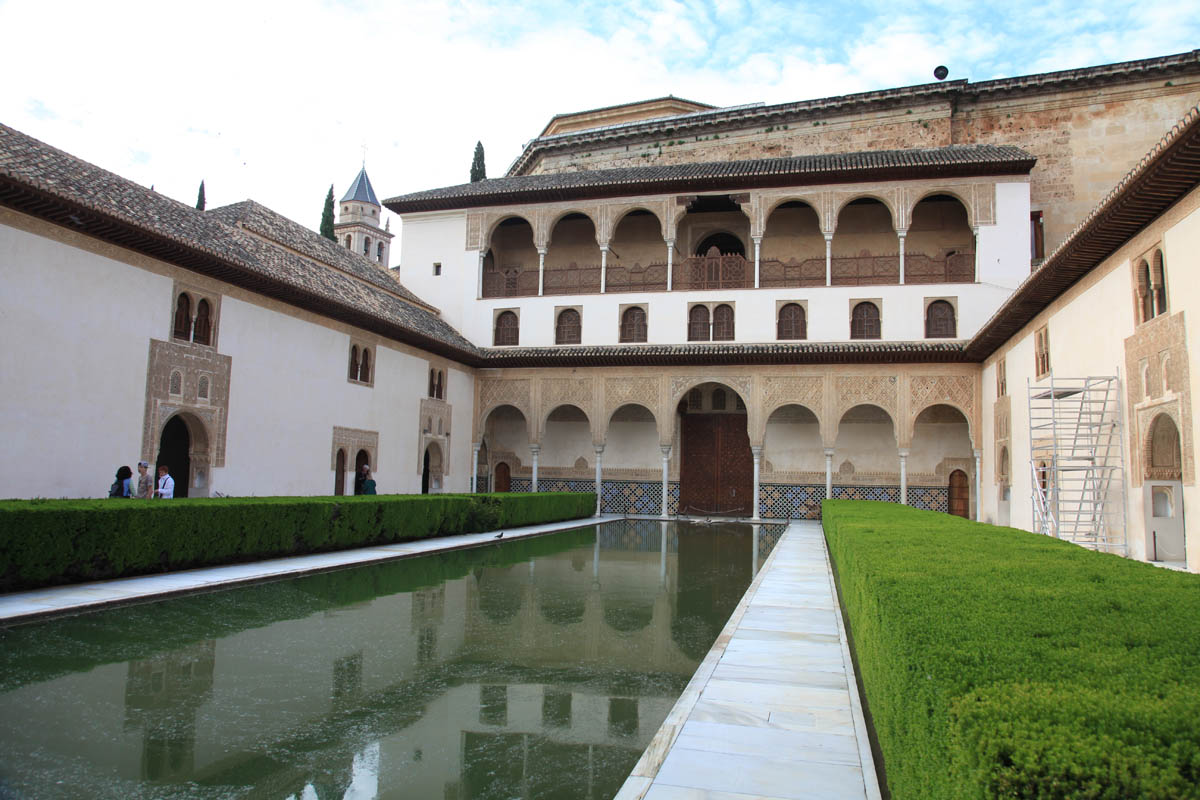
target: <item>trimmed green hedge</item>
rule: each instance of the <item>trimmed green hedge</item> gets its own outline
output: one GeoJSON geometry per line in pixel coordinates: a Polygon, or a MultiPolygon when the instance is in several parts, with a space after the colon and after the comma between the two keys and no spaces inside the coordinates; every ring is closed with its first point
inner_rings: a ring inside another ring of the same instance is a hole
{"type": "Polygon", "coordinates": [[[822,509],[824,527],[893,798],[1200,798],[1200,576],[1173,572],[1041,536],[891,504],[856,501],[824,501],[822,509]]]}
{"type": "Polygon", "coordinates": [[[343,497],[205,498],[160,501],[84,500],[13,500],[0,502],[0,592],[13,590],[365,546],[590,516],[595,508],[595,494],[531,494],[435,495],[392,495],[343,497]]]}

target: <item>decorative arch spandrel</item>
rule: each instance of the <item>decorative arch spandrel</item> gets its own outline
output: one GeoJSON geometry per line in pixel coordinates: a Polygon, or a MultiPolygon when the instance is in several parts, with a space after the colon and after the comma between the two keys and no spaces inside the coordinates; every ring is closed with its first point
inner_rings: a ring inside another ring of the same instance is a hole
{"type": "Polygon", "coordinates": [[[752,439],[761,442],[765,439],[766,426],[772,414],[779,409],[787,405],[800,405],[811,411],[816,418],[824,441],[825,427],[823,403],[824,387],[824,376],[768,376],[761,379],[756,427],[752,439]]]}
{"type": "Polygon", "coordinates": [[[979,449],[981,445],[977,438],[978,424],[976,385],[976,377],[972,375],[916,375],[909,378],[908,412],[903,433],[905,442],[911,442],[917,417],[926,409],[935,405],[947,405],[955,408],[962,413],[968,423],[968,436],[974,449],[979,449]]]}
{"type": "Polygon", "coordinates": [[[501,405],[511,405],[523,414],[526,422],[528,436],[532,442],[536,433],[532,426],[534,418],[531,399],[531,381],[526,379],[483,378],[479,382],[479,411],[476,422],[475,441],[479,441],[486,421],[491,412],[501,405]]]}
{"type": "Polygon", "coordinates": [[[596,443],[606,442],[609,423],[616,410],[625,405],[634,404],[645,407],[654,417],[661,441],[663,434],[663,410],[659,402],[660,382],[657,377],[610,377],[605,379],[603,389],[603,413],[596,422],[597,434],[596,443]]]}

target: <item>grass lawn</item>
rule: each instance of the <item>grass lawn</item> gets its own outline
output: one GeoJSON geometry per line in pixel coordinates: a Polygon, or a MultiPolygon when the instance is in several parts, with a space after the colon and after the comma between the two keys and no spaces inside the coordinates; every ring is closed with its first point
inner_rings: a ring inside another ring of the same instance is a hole
{"type": "Polygon", "coordinates": [[[1043,536],[893,504],[856,501],[824,501],[823,521],[869,707],[883,757],[889,791],[896,800],[923,798],[1200,798],[1200,578],[1084,549],[1043,536]]]}

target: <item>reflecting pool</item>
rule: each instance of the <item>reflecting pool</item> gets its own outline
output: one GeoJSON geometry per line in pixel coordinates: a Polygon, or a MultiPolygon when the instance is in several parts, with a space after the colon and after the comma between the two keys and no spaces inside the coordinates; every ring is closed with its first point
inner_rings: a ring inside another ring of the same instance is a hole
{"type": "Polygon", "coordinates": [[[734,524],[700,526],[625,520],[529,539],[99,612],[0,631],[0,798],[345,798],[610,798],[615,794],[716,637],[783,529],[734,524]]]}

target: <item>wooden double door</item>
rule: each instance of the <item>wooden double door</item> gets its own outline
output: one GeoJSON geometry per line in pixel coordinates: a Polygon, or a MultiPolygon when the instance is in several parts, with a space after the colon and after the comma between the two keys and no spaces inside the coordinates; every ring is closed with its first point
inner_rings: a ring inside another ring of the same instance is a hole
{"type": "Polygon", "coordinates": [[[699,515],[748,516],[752,513],[753,459],[748,438],[747,419],[744,414],[702,414],[690,413],[682,415],[679,512],[683,514],[699,515]]]}

